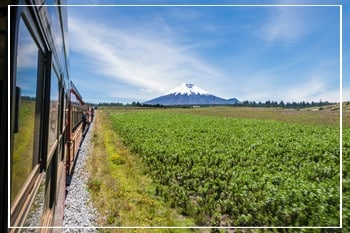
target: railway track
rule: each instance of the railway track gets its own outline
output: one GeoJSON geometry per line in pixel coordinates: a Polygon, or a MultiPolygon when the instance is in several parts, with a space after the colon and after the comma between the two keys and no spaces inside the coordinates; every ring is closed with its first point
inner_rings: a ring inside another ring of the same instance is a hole
{"type": "Polygon", "coordinates": [[[82,141],[74,166],[72,174],[70,177],[70,181],[67,187],[67,194],[66,198],[63,222],[64,232],[71,232],[72,229],[75,232],[98,232],[92,227],[97,225],[95,219],[97,218],[98,214],[97,210],[92,206],[90,201],[90,197],[87,186],[89,176],[88,172],[86,168],[86,161],[90,153],[91,140],[94,123],[92,122],[89,129],[85,132],[83,141],[82,141]]]}

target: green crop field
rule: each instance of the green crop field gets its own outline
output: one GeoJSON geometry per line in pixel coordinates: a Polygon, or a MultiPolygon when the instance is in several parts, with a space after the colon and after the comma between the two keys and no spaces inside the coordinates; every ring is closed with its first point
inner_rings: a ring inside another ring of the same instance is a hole
{"type": "MultiPolygon", "coordinates": [[[[257,113],[250,119],[225,116],[220,112],[215,116],[215,109],[208,114],[192,110],[177,110],[108,110],[113,131],[117,133],[130,151],[138,155],[148,167],[148,173],[156,185],[155,192],[173,207],[180,209],[181,213],[194,219],[197,225],[214,226],[340,226],[340,147],[339,128],[333,124],[309,124],[291,123],[285,120],[252,119],[260,117],[257,113]]],[[[349,178],[350,132],[349,128],[343,128],[343,223],[350,221],[348,200],[349,178]]]]}

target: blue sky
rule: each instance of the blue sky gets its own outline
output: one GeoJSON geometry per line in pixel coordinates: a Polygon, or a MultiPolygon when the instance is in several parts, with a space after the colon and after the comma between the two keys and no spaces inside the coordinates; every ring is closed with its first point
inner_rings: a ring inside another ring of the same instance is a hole
{"type": "MultiPolygon", "coordinates": [[[[104,102],[118,102],[129,103],[133,101],[145,101],[162,95],[182,83],[193,83],[212,94],[225,98],[236,98],[240,100],[263,101],[270,100],[281,101],[317,101],[322,100],[339,101],[339,64],[340,60],[339,41],[339,7],[333,6],[214,6],[103,6],[100,4],[114,4],[110,1],[83,1],[84,4],[91,4],[97,6],[73,6],[68,8],[68,17],[70,44],[70,62],[71,78],[86,101],[95,103],[104,102]]],[[[343,100],[350,100],[350,91],[349,70],[345,65],[350,60],[349,47],[346,43],[348,36],[345,31],[349,29],[349,6],[340,1],[303,1],[263,1],[270,4],[343,4],[343,100]]],[[[190,2],[184,1],[155,1],[151,3],[182,4],[214,4],[209,1],[190,2]]],[[[235,4],[255,4],[251,1],[216,1],[213,3],[235,4]]],[[[136,4],[147,4],[151,2],[139,1],[136,4]]],[[[80,4],[77,0],[71,4],[80,4]]]]}

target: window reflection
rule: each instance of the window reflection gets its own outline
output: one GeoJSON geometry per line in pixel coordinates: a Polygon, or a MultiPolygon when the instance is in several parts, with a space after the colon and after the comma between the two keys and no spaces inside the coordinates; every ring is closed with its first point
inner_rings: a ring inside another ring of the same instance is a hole
{"type": "MultiPolygon", "coordinates": [[[[55,42],[56,48],[61,65],[64,61],[64,52],[63,37],[61,29],[62,28],[61,25],[60,18],[59,20],[58,8],[54,6],[48,6],[47,8],[48,12],[47,17],[50,19],[52,34],[54,38],[53,38],[55,42]]],[[[58,4],[56,0],[50,0],[46,2],[48,3],[46,4],[52,5],[56,5],[58,4]]]]}
{"type": "Polygon", "coordinates": [[[36,89],[38,72],[37,74],[38,60],[38,48],[24,23],[21,17],[19,25],[17,60],[16,81],[16,86],[20,88],[20,95],[18,116],[19,118],[19,131],[14,136],[12,169],[11,173],[12,177],[11,184],[11,202],[12,202],[27,178],[33,167],[33,164],[38,162],[38,158],[34,156],[35,146],[35,112],[37,97],[37,91],[36,89]]]}
{"type": "Polygon", "coordinates": [[[81,113],[81,108],[79,108],[80,103],[79,101],[74,94],[71,94],[72,112],[72,124],[71,126],[74,132],[81,120],[81,116],[82,112],[81,113]]]}
{"type": "Polygon", "coordinates": [[[58,103],[59,99],[58,94],[59,90],[58,79],[56,74],[53,68],[52,67],[51,74],[51,78],[50,99],[50,110],[49,123],[48,144],[48,153],[52,150],[52,146],[53,146],[57,138],[57,133],[58,133],[57,129],[58,123],[58,103]]]}

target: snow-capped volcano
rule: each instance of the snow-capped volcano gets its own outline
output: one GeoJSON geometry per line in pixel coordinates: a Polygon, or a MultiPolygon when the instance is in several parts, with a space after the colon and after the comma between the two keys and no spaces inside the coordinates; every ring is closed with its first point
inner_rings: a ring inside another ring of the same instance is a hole
{"type": "Polygon", "coordinates": [[[174,89],[164,95],[174,94],[177,95],[185,95],[183,94],[192,95],[192,94],[199,95],[210,95],[208,92],[198,87],[193,84],[182,83],[181,85],[174,88],[174,89]]]}
{"type": "Polygon", "coordinates": [[[229,100],[215,96],[197,86],[193,84],[182,83],[181,85],[176,87],[172,90],[164,95],[154,99],[144,102],[144,104],[157,105],[155,104],[166,105],[218,105],[233,104],[238,102],[238,100],[234,98],[229,100]]]}

